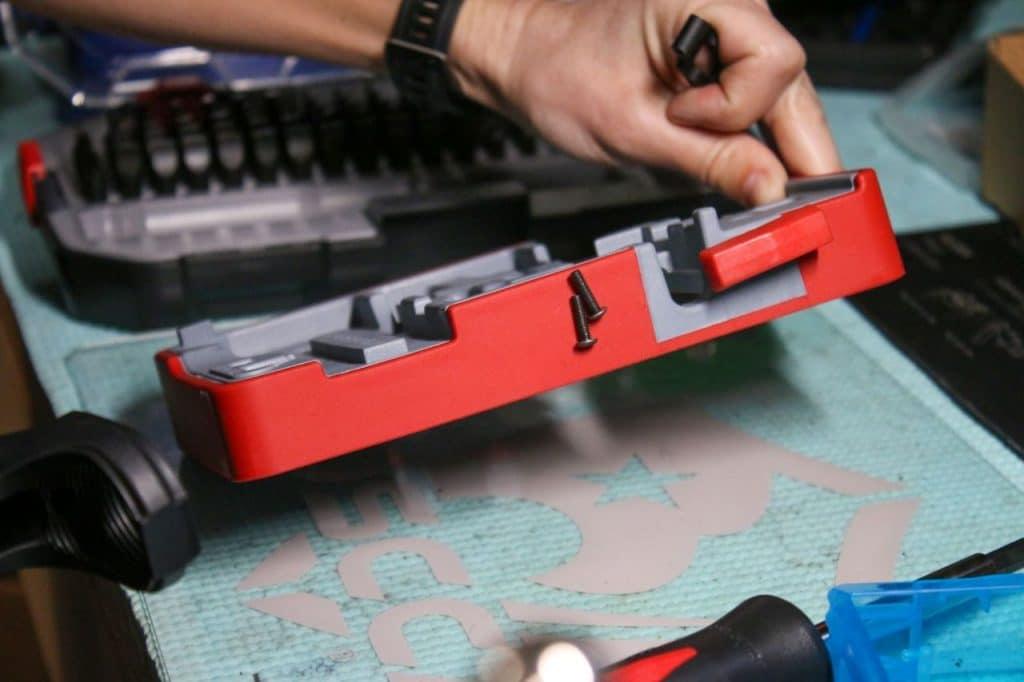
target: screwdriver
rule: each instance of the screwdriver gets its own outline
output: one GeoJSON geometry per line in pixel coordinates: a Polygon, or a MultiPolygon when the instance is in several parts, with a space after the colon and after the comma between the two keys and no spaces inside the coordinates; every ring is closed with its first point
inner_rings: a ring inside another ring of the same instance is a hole
{"type": "MultiPolygon", "coordinates": [[[[696,15],[690,15],[673,42],[672,47],[677,59],[677,68],[687,80],[691,87],[697,88],[719,82],[723,67],[719,52],[719,40],[717,32],[711,24],[696,15]],[[699,62],[702,53],[706,54],[707,66],[702,66],[699,62]]],[[[781,157],[772,132],[763,122],[758,121],[750,132],[762,140],[776,155],[781,157]]]]}
{"type": "MultiPolygon", "coordinates": [[[[774,596],[758,596],[745,601],[713,624],[693,634],[629,658],[604,670],[599,677],[601,682],[778,682],[797,680],[804,682],[832,682],[830,658],[822,640],[828,633],[825,623],[815,625],[793,604],[774,596]]],[[[977,553],[924,576],[921,580],[966,578],[1014,572],[1024,568],[1024,537],[989,553],[977,553]]]]}

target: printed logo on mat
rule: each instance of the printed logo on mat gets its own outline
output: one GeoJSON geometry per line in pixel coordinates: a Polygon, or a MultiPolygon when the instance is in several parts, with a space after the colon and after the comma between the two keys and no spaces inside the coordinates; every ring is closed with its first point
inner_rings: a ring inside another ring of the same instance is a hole
{"type": "MultiPolygon", "coordinates": [[[[344,490],[361,517],[355,524],[343,513],[336,488],[312,483],[305,497],[318,534],[339,542],[337,574],[346,594],[353,599],[390,602],[373,571],[376,558],[404,552],[423,558],[438,585],[474,586],[463,549],[426,537],[395,537],[380,498],[389,496],[408,525],[424,529],[440,524],[438,514],[449,502],[490,497],[543,506],[560,514],[578,529],[579,542],[568,547],[555,567],[512,578],[574,595],[637,595],[662,588],[683,576],[693,563],[699,544],[752,529],[770,509],[776,477],[790,478],[845,497],[859,498],[900,491],[899,485],[782,449],[694,411],[652,411],[619,423],[592,416],[569,420],[544,431],[506,440],[475,457],[426,465],[415,483],[401,465],[394,466],[391,480],[361,482],[344,490]]],[[[445,679],[417,673],[417,656],[403,633],[404,626],[424,616],[446,616],[460,623],[470,643],[483,650],[506,639],[492,611],[499,609],[508,621],[530,624],[631,628],[684,628],[705,625],[710,614],[626,614],[513,599],[481,603],[439,595],[390,605],[374,617],[366,634],[381,665],[393,670],[387,677],[391,682],[445,679]]],[[[890,497],[864,501],[847,521],[834,580],[839,583],[891,578],[903,539],[918,505],[917,498],[890,497]]],[[[319,594],[297,592],[246,601],[248,607],[298,625],[345,637],[353,634],[340,604],[319,594]]],[[[295,583],[314,568],[317,560],[307,535],[301,533],[283,542],[239,583],[239,591],[295,583]]],[[[609,662],[656,643],[637,639],[607,640],[595,650],[609,662]]]]}

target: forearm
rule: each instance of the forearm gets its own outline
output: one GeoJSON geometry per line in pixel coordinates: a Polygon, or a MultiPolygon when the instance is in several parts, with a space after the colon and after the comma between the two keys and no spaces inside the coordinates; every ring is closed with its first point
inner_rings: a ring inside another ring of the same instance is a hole
{"type": "Polygon", "coordinates": [[[399,6],[398,0],[18,0],[14,3],[23,9],[51,16],[79,25],[171,42],[227,47],[235,49],[286,53],[367,68],[382,68],[385,43],[399,6]]]}
{"type": "MultiPolygon", "coordinates": [[[[589,160],[605,162],[631,161],[681,170],[749,203],[767,203],[783,197],[787,176],[831,173],[841,166],[822,107],[803,68],[806,56],[799,44],[773,16],[765,0],[463,0],[448,48],[449,70],[463,94],[506,113],[569,152],[589,160]],[[693,12],[717,29],[723,70],[718,83],[692,88],[677,71],[671,41],[693,12]],[[778,155],[746,132],[755,121],[764,121],[778,145],[778,155]]],[[[378,70],[383,69],[385,49],[401,0],[14,0],[19,6],[81,25],[181,43],[293,54],[378,70]]]]}

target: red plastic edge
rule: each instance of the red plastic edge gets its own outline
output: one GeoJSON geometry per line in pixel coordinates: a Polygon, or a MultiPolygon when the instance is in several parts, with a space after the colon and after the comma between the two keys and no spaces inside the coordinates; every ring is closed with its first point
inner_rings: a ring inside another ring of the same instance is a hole
{"type": "Polygon", "coordinates": [[[604,673],[600,678],[600,682],[656,682],[666,679],[684,665],[697,657],[698,651],[691,647],[684,647],[632,661],[604,673]]]}
{"type": "Polygon", "coordinates": [[[35,184],[45,179],[47,173],[40,145],[34,140],[28,140],[20,143],[17,150],[22,197],[24,206],[27,214],[35,223],[38,219],[38,197],[35,184]]]}
{"type": "Polygon", "coordinates": [[[903,267],[875,173],[863,170],[855,176],[855,191],[814,204],[826,217],[833,240],[798,259],[807,294],[664,342],[656,341],[635,250],[624,250],[578,264],[608,313],[591,327],[598,343],[586,352],[577,351],[569,307],[568,269],[452,305],[448,312],[455,336],[451,342],[330,378],[317,363],[308,363],[244,381],[221,383],[190,374],[179,356],[169,350],[158,353],[157,362],[180,444],[186,452],[225,477],[241,482],[271,476],[385,442],[750,327],[828,301],[890,282],[903,274],[903,267]]]}

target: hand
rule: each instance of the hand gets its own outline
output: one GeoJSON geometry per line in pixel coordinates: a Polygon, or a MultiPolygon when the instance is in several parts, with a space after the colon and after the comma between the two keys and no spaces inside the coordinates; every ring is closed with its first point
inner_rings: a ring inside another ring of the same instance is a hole
{"type": "Polygon", "coordinates": [[[838,171],[841,165],[820,102],[804,69],[805,55],[799,43],[776,21],[764,0],[466,0],[453,33],[450,64],[457,83],[467,96],[516,118],[567,151],[582,158],[607,163],[631,161],[678,169],[749,205],[782,199],[788,175],[815,175],[838,171]],[[672,42],[690,14],[696,14],[716,28],[723,68],[719,83],[692,89],[677,71],[672,42]],[[763,119],[778,146],[780,158],[745,131],[763,119]]]}

